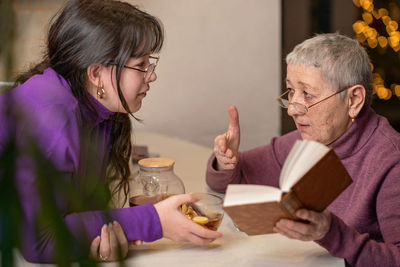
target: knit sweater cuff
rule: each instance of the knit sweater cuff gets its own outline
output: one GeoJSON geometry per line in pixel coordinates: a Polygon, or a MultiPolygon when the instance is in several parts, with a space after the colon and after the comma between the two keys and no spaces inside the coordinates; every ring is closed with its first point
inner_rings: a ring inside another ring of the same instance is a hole
{"type": "Polygon", "coordinates": [[[341,224],[343,223],[336,215],[332,214],[331,215],[331,225],[329,230],[323,238],[315,241],[318,244],[323,247],[327,250],[332,254],[334,255],[341,247],[341,238],[342,240],[341,232],[342,234],[341,228],[341,224]]]}
{"type": "Polygon", "coordinates": [[[210,188],[214,190],[223,193],[227,190],[226,189],[227,185],[231,183],[239,183],[240,177],[238,167],[238,163],[235,169],[231,170],[220,170],[222,171],[217,170],[214,166],[217,164],[215,155],[212,155],[209,160],[208,163],[206,177],[206,181],[210,188]]]}

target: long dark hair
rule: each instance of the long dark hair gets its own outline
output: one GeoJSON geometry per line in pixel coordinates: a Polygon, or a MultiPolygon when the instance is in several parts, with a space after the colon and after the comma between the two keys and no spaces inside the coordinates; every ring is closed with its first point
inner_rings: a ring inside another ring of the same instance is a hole
{"type": "Polygon", "coordinates": [[[71,0],[66,5],[55,17],[48,34],[47,49],[44,60],[17,78],[17,83],[23,83],[32,76],[43,72],[46,68],[51,67],[68,82],[74,95],[82,105],[93,105],[86,88],[87,80],[87,68],[93,64],[101,64],[106,66],[112,63],[116,70],[117,90],[121,103],[128,114],[120,113],[113,114],[114,125],[112,133],[112,147],[107,169],[108,182],[119,179],[117,186],[113,190],[113,194],[123,191],[126,203],[129,187],[128,179],[130,175],[129,162],[132,148],[131,141],[131,123],[128,113],[132,115],[120,87],[120,78],[123,67],[130,57],[138,58],[150,53],[158,53],[163,46],[164,34],[162,26],[158,19],[125,2],[109,0],[71,0]]]}

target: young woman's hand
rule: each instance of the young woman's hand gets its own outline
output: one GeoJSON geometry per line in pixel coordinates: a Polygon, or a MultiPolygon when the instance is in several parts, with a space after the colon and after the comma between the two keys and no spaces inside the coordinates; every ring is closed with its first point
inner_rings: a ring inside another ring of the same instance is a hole
{"type": "Polygon", "coordinates": [[[292,220],[286,219],[282,219],[277,222],[274,229],[276,232],[286,236],[292,239],[296,239],[304,241],[312,241],[322,239],[327,233],[330,229],[331,223],[331,216],[330,211],[326,210],[322,212],[315,212],[310,210],[302,209],[296,212],[296,216],[300,218],[309,222],[309,223],[296,222],[292,220]]]}
{"type": "Polygon", "coordinates": [[[115,222],[108,225],[104,225],[101,230],[101,236],[97,236],[91,243],[91,257],[96,260],[101,261],[115,261],[123,259],[127,257],[129,243],[132,243],[136,245],[141,245],[143,241],[137,240],[132,242],[128,242],[122,227],[118,222],[114,221],[115,222]]]}
{"type": "Polygon", "coordinates": [[[180,205],[187,203],[192,203],[198,201],[200,198],[190,194],[184,194],[182,195],[178,195],[172,196],[154,205],[159,216],[161,223],[163,234],[163,236],[177,242],[190,242],[199,245],[204,245],[209,243],[218,238],[223,236],[218,232],[206,229],[203,227],[186,218],[181,212],[180,205]]]}
{"type": "Polygon", "coordinates": [[[230,170],[235,168],[238,161],[238,151],[240,143],[240,132],[239,117],[238,112],[235,106],[229,106],[229,126],[227,132],[223,134],[216,137],[214,141],[214,153],[216,157],[217,161],[217,166],[216,166],[218,170],[230,170]]]}

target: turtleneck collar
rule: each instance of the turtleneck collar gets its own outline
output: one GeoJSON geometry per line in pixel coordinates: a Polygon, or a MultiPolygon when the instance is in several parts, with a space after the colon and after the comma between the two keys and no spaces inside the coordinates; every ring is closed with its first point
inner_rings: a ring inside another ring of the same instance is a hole
{"type": "Polygon", "coordinates": [[[335,152],[340,159],[344,159],[358,152],[367,143],[377,127],[378,127],[379,117],[370,107],[364,107],[359,115],[345,133],[329,145],[327,146],[334,148],[335,152]]]}
{"type": "Polygon", "coordinates": [[[114,112],[112,112],[105,107],[94,97],[90,94],[89,93],[89,98],[91,102],[92,102],[95,109],[94,111],[89,105],[90,112],[91,112],[90,116],[92,121],[96,126],[104,121],[108,120],[110,116],[114,114],[114,112]]]}
{"type": "MultiPolygon", "coordinates": [[[[105,107],[94,97],[90,94],[87,95],[89,95],[89,99],[87,100],[83,100],[85,101],[84,105],[80,106],[84,106],[83,111],[85,119],[96,126],[97,125],[109,119],[111,115],[115,113],[110,111],[105,107]],[[88,103],[89,100],[92,104],[88,103]]],[[[66,88],[72,92],[71,88],[67,81],[66,81],[64,77],[63,77],[54,70],[52,68],[48,68],[43,72],[47,75],[53,76],[57,76],[57,77],[64,88],[66,88]]]]}

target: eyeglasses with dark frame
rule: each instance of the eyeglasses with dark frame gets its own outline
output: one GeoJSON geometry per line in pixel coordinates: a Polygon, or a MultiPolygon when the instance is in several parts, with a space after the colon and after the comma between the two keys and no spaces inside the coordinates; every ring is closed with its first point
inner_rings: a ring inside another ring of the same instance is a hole
{"type": "Polygon", "coordinates": [[[144,74],[144,82],[147,83],[149,82],[152,75],[157,65],[160,58],[159,56],[149,56],[149,59],[153,59],[156,60],[155,62],[150,64],[145,70],[133,67],[131,67],[126,65],[122,66],[125,68],[132,69],[141,72],[145,73],[144,74]]]}
{"type": "Polygon", "coordinates": [[[335,95],[340,93],[352,87],[353,86],[347,86],[324,98],[308,106],[306,106],[297,102],[289,102],[289,100],[284,98],[290,91],[290,89],[286,91],[276,99],[281,107],[286,108],[288,108],[290,104],[291,105],[295,108],[298,113],[303,114],[303,115],[307,113],[310,108],[330,98],[335,95]]]}

